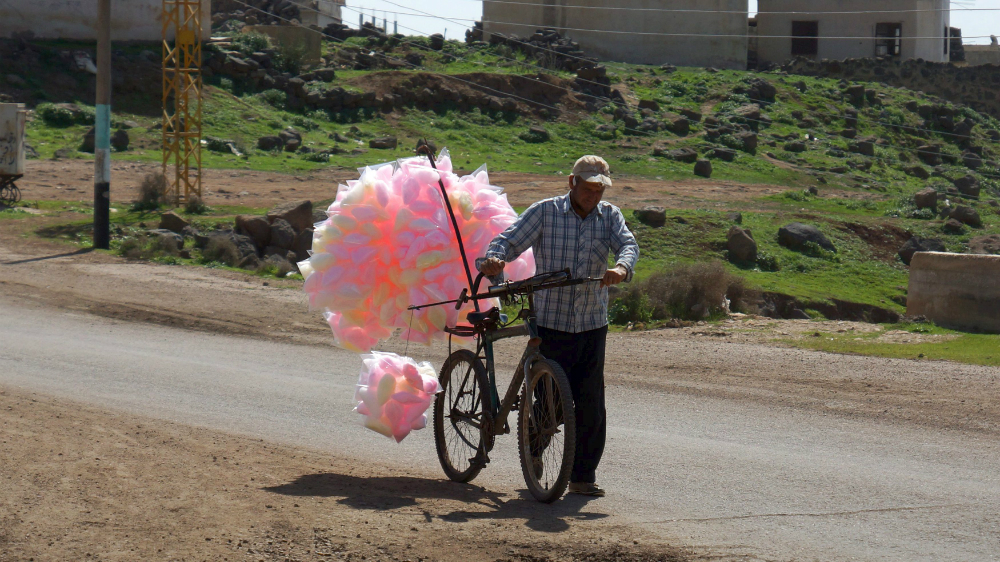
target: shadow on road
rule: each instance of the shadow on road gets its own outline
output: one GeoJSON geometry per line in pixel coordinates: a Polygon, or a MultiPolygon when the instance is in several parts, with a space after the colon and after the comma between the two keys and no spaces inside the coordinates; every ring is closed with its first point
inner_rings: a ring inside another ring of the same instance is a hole
{"type": "Polygon", "coordinates": [[[15,265],[35,262],[64,257],[68,257],[88,253],[93,251],[93,248],[83,248],[75,251],[48,256],[44,256],[26,259],[14,261],[2,262],[2,265],[15,265]]]}
{"type": "Polygon", "coordinates": [[[389,510],[410,507],[423,508],[425,517],[429,520],[435,517],[443,521],[460,523],[478,519],[523,519],[529,528],[543,532],[560,532],[568,529],[570,520],[593,520],[605,518],[608,514],[582,511],[592,498],[570,494],[552,504],[542,504],[534,500],[527,491],[521,491],[519,498],[507,499],[502,495],[471,484],[461,484],[442,480],[407,477],[375,477],[369,478],[329,473],[304,475],[289,483],[263,489],[278,494],[292,496],[337,497],[340,504],[356,509],[389,510]],[[468,508],[448,511],[446,506],[418,505],[420,500],[443,500],[464,503],[468,508]]]}

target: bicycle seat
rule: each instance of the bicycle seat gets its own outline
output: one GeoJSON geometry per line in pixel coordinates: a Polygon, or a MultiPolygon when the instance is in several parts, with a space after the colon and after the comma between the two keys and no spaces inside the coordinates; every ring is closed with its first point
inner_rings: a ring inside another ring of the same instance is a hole
{"type": "MultiPolygon", "coordinates": [[[[498,313],[497,307],[493,307],[487,311],[477,312],[471,312],[467,314],[467,321],[472,325],[477,325],[488,319],[496,313],[498,313]]],[[[507,323],[507,315],[503,314],[498,314],[499,321],[502,323],[507,323]]]]}

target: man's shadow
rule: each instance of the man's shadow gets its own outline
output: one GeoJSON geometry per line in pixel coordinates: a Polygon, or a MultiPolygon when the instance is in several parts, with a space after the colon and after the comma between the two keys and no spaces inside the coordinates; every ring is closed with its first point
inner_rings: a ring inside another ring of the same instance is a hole
{"type": "Polygon", "coordinates": [[[467,504],[477,504],[481,509],[452,511],[447,513],[433,514],[425,510],[424,514],[428,521],[435,517],[443,521],[460,523],[478,519],[523,519],[529,528],[543,532],[561,532],[569,529],[569,520],[592,520],[606,518],[608,514],[582,511],[592,498],[571,494],[551,504],[543,504],[534,500],[526,490],[521,491],[520,497],[509,499],[480,487],[441,480],[410,477],[361,477],[330,473],[304,475],[287,484],[263,488],[273,493],[291,496],[336,497],[338,503],[355,509],[388,510],[417,505],[419,499],[451,500],[467,504]]]}

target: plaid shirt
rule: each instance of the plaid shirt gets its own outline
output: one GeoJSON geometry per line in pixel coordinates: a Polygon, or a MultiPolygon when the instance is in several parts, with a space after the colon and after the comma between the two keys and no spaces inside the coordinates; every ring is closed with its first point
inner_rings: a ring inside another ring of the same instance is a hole
{"type": "MultiPolygon", "coordinates": [[[[485,257],[512,261],[531,246],[539,273],[570,269],[574,278],[603,277],[608,267],[609,249],[614,251],[618,265],[623,265],[627,271],[625,281],[630,281],[639,252],[635,239],[627,227],[620,209],[602,200],[584,220],[573,210],[568,194],[538,202],[530,207],[508,228],[492,240],[485,257]]],[[[608,324],[608,290],[594,283],[541,291],[534,298],[539,325],[551,329],[575,333],[601,328],[608,324]]]]}

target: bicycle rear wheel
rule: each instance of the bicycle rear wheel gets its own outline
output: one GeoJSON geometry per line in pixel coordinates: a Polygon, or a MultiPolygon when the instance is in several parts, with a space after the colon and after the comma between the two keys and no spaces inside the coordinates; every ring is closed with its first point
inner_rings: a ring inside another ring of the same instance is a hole
{"type": "Polygon", "coordinates": [[[523,475],[529,491],[539,502],[550,503],[562,496],[568,484],[574,460],[575,448],[575,413],[570,384],[564,371],[555,361],[544,359],[536,361],[527,377],[522,393],[518,418],[518,433],[519,453],[523,475]]]}
{"type": "Polygon", "coordinates": [[[443,390],[435,399],[433,415],[435,443],[440,463],[448,478],[457,482],[470,482],[481,471],[486,453],[483,446],[484,427],[492,421],[489,382],[485,368],[476,354],[468,350],[458,350],[451,354],[442,367],[439,380],[443,390]]]}

